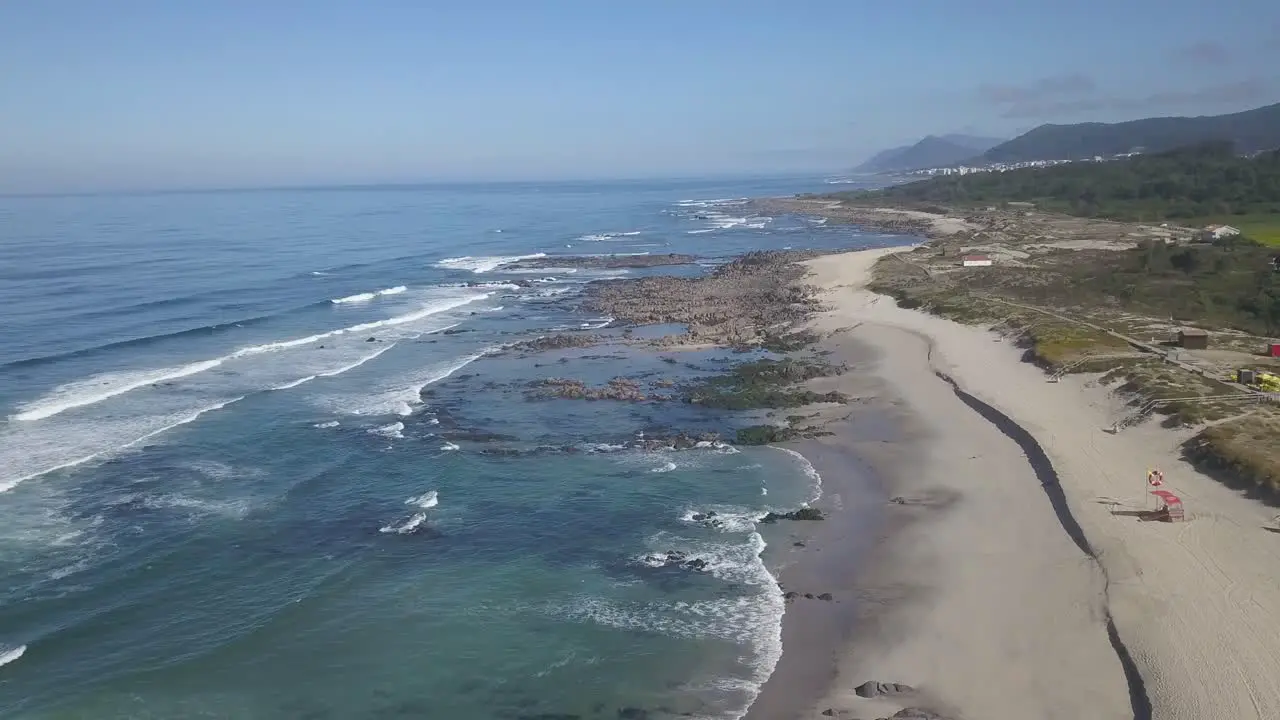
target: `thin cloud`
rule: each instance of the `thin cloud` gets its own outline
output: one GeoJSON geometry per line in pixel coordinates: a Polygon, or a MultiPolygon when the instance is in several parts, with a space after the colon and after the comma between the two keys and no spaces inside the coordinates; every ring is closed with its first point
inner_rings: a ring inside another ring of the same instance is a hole
{"type": "Polygon", "coordinates": [[[1155,112],[1198,109],[1231,104],[1260,103],[1266,100],[1274,90],[1275,82],[1254,78],[1188,89],[1168,90],[1133,96],[1121,96],[1101,93],[1091,82],[1065,82],[1060,78],[1042,81],[1027,87],[984,85],[977,90],[978,98],[998,109],[1001,117],[1015,119],[1051,119],[1112,112],[1155,112]]]}
{"type": "Polygon", "coordinates": [[[1206,40],[1175,48],[1172,54],[1177,59],[1199,65],[1225,65],[1231,61],[1231,54],[1226,46],[1218,42],[1206,40]]]}
{"type": "Polygon", "coordinates": [[[1092,78],[1079,73],[1046,77],[1028,85],[996,84],[983,84],[977,89],[978,98],[989,103],[1002,104],[1044,102],[1067,96],[1091,94],[1096,91],[1096,85],[1092,78]]]}

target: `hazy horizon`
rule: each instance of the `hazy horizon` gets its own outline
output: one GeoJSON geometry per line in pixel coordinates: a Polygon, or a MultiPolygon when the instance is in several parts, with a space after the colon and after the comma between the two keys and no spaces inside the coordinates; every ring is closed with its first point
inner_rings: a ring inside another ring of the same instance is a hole
{"type": "Polygon", "coordinates": [[[507,1],[448,7],[326,0],[299,10],[232,0],[209,7],[142,0],[103,5],[82,0],[52,0],[0,10],[0,61],[16,71],[0,77],[7,123],[0,140],[0,194],[27,194],[489,182],[572,181],[822,173],[845,171],[879,150],[950,132],[1007,138],[1045,122],[1118,121],[1158,115],[1210,115],[1244,110],[1280,100],[1280,13],[1263,0],[1248,0],[1227,11],[1184,0],[1039,8],[990,0],[961,7],[928,1],[882,8],[815,0],[799,8],[779,3],[611,6],[568,0],[533,7],[507,1]],[[1231,42],[1204,40],[1205,26],[1231,42]]]}

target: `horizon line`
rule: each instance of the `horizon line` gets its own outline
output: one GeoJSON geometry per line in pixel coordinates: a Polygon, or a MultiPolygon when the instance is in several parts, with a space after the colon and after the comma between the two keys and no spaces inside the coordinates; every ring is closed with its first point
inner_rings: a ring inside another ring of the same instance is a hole
{"type": "Polygon", "coordinates": [[[572,178],[568,179],[441,180],[298,184],[157,188],[50,191],[26,192],[0,192],[0,199],[22,199],[76,197],[110,197],[164,195],[306,191],[365,191],[472,186],[557,185],[576,185],[592,183],[637,183],[657,181],[677,181],[724,180],[811,177],[827,175],[861,175],[850,170],[815,170],[806,171],[740,172],[721,173],[572,178]]]}

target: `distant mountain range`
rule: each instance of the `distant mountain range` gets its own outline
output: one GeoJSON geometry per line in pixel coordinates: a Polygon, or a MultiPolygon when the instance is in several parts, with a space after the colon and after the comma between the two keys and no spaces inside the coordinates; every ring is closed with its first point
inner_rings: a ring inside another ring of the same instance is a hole
{"type": "Polygon", "coordinates": [[[933,167],[942,167],[958,164],[971,159],[1004,142],[1002,139],[980,137],[957,134],[938,136],[930,135],[914,144],[881,151],[857,167],[854,172],[866,173],[902,172],[933,167]]]}
{"type": "Polygon", "coordinates": [[[986,163],[1060,159],[1070,160],[1126,153],[1139,148],[1146,153],[1160,152],[1211,141],[1230,141],[1237,153],[1246,154],[1280,147],[1280,103],[1242,112],[1216,116],[1150,118],[1118,123],[1085,123],[1065,125],[1046,124],[1008,141],[985,150],[976,162],[986,163]]]}
{"type": "Polygon", "coordinates": [[[1279,103],[1238,113],[1215,116],[1149,118],[1118,123],[1044,124],[1008,141],[964,135],[928,136],[915,144],[881,151],[854,170],[861,173],[886,173],[962,165],[984,165],[1049,160],[1074,160],[1133,152],[1156,153],[1214,141],[1232,143],[1236,153],[1246,155],[1280,147],[1280,107],[1279,103]]]}

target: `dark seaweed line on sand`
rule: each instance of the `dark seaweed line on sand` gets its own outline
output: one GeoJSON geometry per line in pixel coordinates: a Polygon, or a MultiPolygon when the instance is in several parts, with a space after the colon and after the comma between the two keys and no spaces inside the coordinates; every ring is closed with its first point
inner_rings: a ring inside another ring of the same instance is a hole
{"type": "MultiPolygon", "coordinates": [[[[952,377],[935,369],[935,375],[950,385],[958,398],[1012,440],[1022,449],[1041,484],[1062,527],[1080,550],[1101,567],[1096,554],[1069,508],[1057,474],[1050,459],[1037,441],[1027,430],[999,411],[965,392],[952,377]]],[[[1121,664],[1127,683],[1134,720],[1152,720],[1152,708],[1144,683],[1135,663],[1119,636],[1108,604],[1104,604],[1107,634],[1121,664]]],[[[931,362],[933,347],[930,341],[931,362]]]]}

